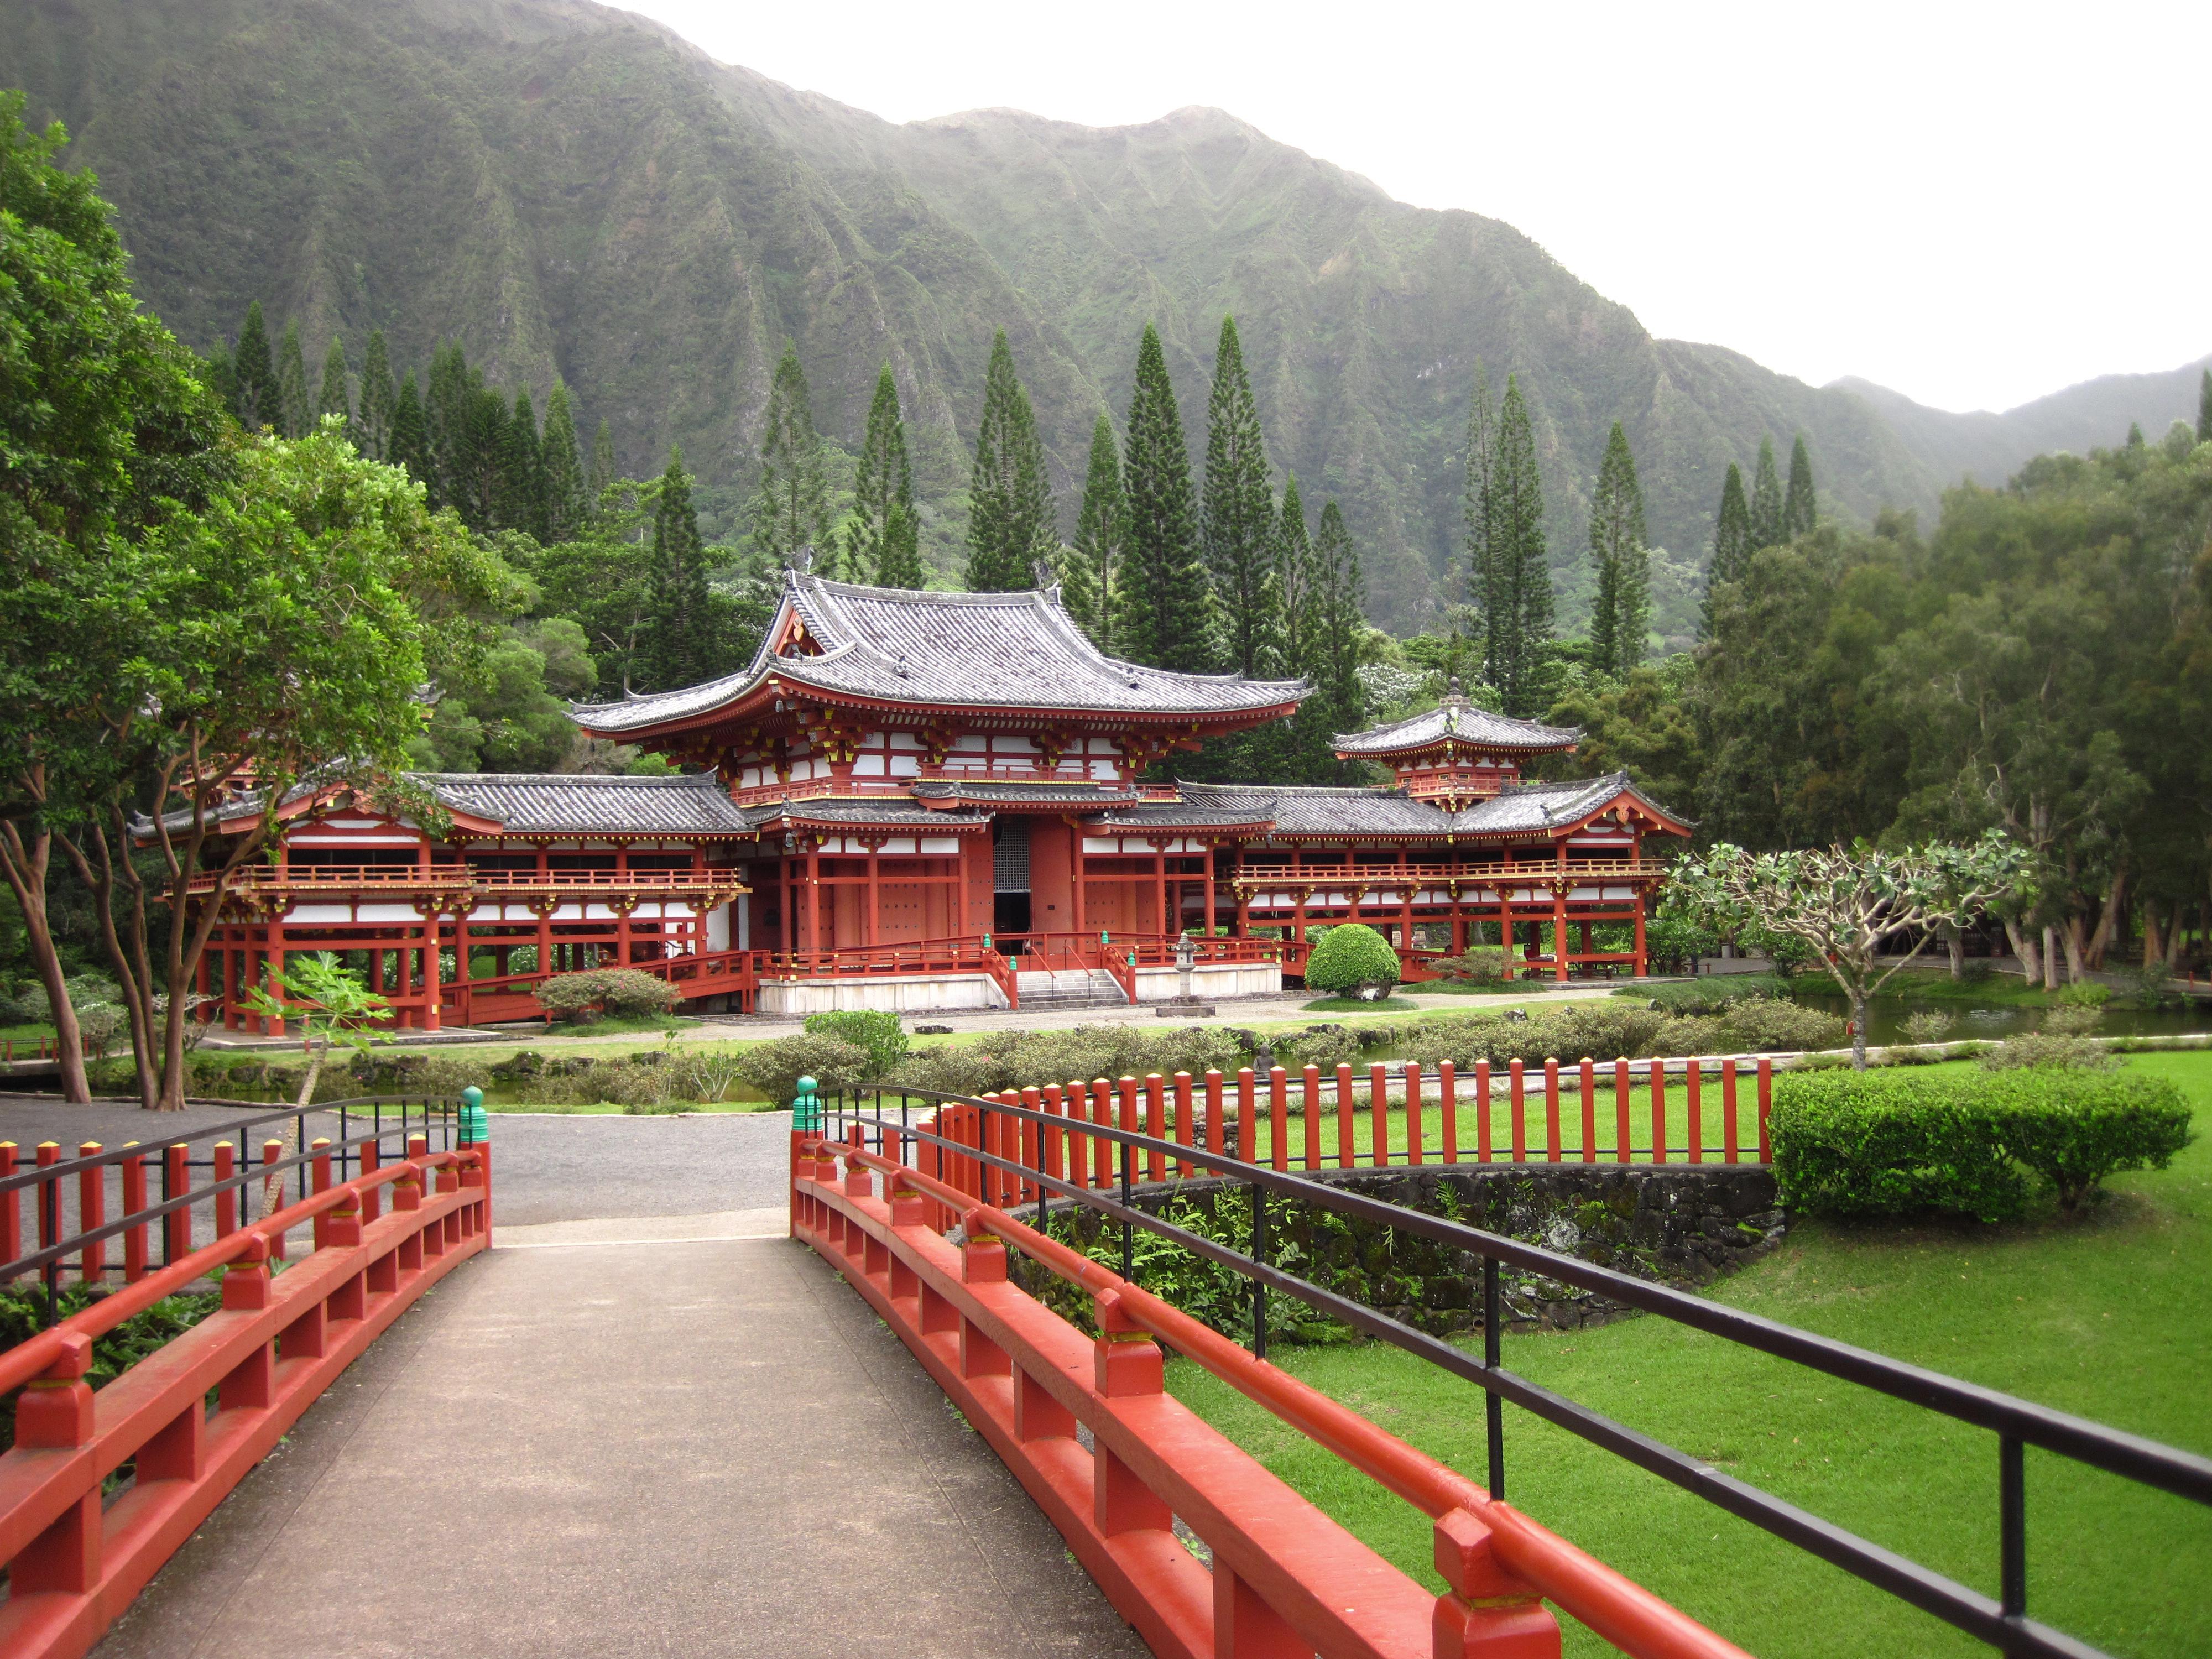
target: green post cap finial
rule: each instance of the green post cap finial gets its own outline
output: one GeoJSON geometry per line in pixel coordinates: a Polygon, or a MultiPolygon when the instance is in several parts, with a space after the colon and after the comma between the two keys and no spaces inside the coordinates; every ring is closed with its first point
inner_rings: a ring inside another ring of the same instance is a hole
{"type": "Polygon", "coordinates": [[[480,1088],[471,1085],[462,1091],[459,1120],[460,1140],[465,1146],[488,1142],[488,1118],[483,1104],[483,1094],[480,1088]]]}
{"type": "Polygon", "coordinates": [[[810,1076],[803,1076],[797,1079],[793,1106],[793,1127],[795,1131],[817,1131],[821,1128],[822,1106],[817,1093],[817,1080],[810,1076]]]}

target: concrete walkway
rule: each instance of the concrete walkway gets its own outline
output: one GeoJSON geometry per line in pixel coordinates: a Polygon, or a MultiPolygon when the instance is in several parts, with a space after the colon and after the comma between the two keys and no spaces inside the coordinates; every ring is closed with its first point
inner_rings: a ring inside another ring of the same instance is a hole
{"type": "Polygon", "coordinates": [[[495,1232],[502,1246],[461,1267],[359,1362],[168,1565],[98,1650],[106,1659],[334,1656],[866,1656],[915,1659],[1145,1654],[1018,1486],[865,1304],[809,1251],[781,1237],[673,1239],[714,1224],[765,1229],[775,1214],[757,1209],[679,1221],[621,1220],[622,1241],[589,1242],[592,1222],[575,1220],[495,1232]]]}

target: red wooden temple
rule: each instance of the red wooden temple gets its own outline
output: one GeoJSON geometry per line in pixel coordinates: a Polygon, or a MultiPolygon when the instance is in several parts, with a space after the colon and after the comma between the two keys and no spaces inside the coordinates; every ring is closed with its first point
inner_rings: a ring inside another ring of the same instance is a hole
{"type": "MultiPolygon", "coordinates": [[[[1419,978],[1428,957],[1467,946],[1478,923],[1523,975],[1644,970],[1644,917],[1660,870],[1644,856],[1644,838],[1687,830],[1620,775],[1551,784],[1522,781],[1528,757],[1571,750],[1579,733],[1486,713],[1455,694],[1429,714],[1337,739],[1339,754],[1390,765],[1395,783],[1365,789],[1141,783],[1176,752],[1294,713],[1304,684],[1175,673],[1112,659],[1087,641],[1050,589],[1000,594],[878,590],[792,572],[764,644],[741,672],[700,685],[573,710],[584,732],[659,753],[689,769],[677,776],[417,775],[449,821],[437,836],[340,787],[302,788],[283,805],[278,854],[235,884],[204,970],[203,988],[235,1028],[262,963],[309,950],[353,952],[412,1028],[534,1017],[533,987],[550,973],[622,964],[668,977],[693,1007],[796,1014],[842,1006],[921,1011],[1262,994],[1303,969],[1308,927],[1358,919],[1392,936],[1419,978]],[[1631,948],[1600,949],[1594,924],[1627,924],[1631,948]]],[[[260,804],[245,799],[228,823],[249,823],[260,804]]]]}

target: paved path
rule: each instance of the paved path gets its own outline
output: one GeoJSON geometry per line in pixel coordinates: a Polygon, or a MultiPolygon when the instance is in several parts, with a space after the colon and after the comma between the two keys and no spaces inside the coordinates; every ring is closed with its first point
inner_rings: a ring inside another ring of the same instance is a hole
{"type": "MultiPolygon", "coordinates": [[[[495,1249],[459,1267],[354,1365],[167,1566],[98,1650],[105,1659],[323,1656],[717,1656],[908,1659],[1139,1659],[1146,1651],[1067,1553],[1057,1533],[869,1308],[811,1252],[783,1237],[787,1116],[494,1118],[495,1249]]],[[[125,1139],[145,1121],[134,1109],[0,1100],[0,1138],[125,1139]]]]}

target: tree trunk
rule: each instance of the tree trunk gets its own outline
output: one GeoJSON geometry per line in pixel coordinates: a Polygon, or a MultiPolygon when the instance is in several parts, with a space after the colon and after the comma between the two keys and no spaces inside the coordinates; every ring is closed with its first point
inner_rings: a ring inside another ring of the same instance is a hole
{"type": "Polygon", "coordinates": [[[2160,941],[2158,915],[2155,905],[2147,901],[2141,907],[2143,922],[2142,965],[2148,971],[2166,958],[2166,953],[2160,941]]]}
{"type": "Polygon", "coordinates": [[[330,1048],[330,1039],[326,1035],[319,1042],[311,1042],[305,1046],[309,1057],[308,1063],[300,1093],[295,1102],[296,1109],[304,1109],[312,1103],[315,1088],[330,1048]]]}
{"type": "Polygon", "coordinates": [[[1965,957],[1962,928],[1954,923],[1946,922],[1941,926],[1948,959],[1949,977],[1955,981],[1963,979],[1965,957]]]}
{"type": "Polygon", "coordinates": [[[1867,1032],[1869,1008],[1869,999],[1863,989],[1854,988],[1851,994],[1852,1021],[1852,1066],[1855,1071],[1867,1070],[1867,1032]]]}
{"type": "Polygon", "coordinates": [[[2127,878],[2125,865],[2117,866],[2096,927],[2083,951],[2086,966],[2093,971],[2103,969],[2107,951],[2121,924],[2125,905],[2127,878]]]}
{"type": "Polygon", "coordinates": [[[2078,984],[2084,980],[2086,951],[2082,933],[2082,918],[2077,911],[2067,917],[2061,936],[2066,958],[2069,983],[2078,984]]]}
{"type": "Polygon", "coordinates": [[[2041,963],[2033,935],[2024,933],[2013,921],[2006,920],[2003,924],[2008,942],[2021,963],[2024,981],[2032,987],[2042,978],[2041,963]]]}
{"type": "Polygon", "coordinates": [[[2043,989],[2055,993],[2058,988],[2057,962],[2056,929],[2047,923],[2041,930],[2042,975],[2043,989]]]}
{"type": "Polygon", "coordinates": [[[127,837],[120,842],[125,860],[119,872],[105,829],[94,828],[100,862],[96,869],[74,837],[62,836],[62,843],[79,878],[94,895],[103,939],[129,1018],[133,1057],[142,1107],[151,1109],[155,1104],[158,1085],[149,963],[146,949],[143,884],[128,862],[130,843],[127,837]],[[120,884],[132,894],[129,947],[116,919],[116,890],[120,884]]]}
{"type": "Polygon", "coordinates": [[[70,1103],[88,1103],[90,1097],[79,1025],[67,993],[64,974],[52,939],[46,902],[46,878],[52,848],[52,832],[44,829],[36,830],[27,844],[15,822],[0,823],[0,873],[3,873],[23,917],[28,948],[52,1011],[58,1069],[64,1100],[70,1103]]]}

